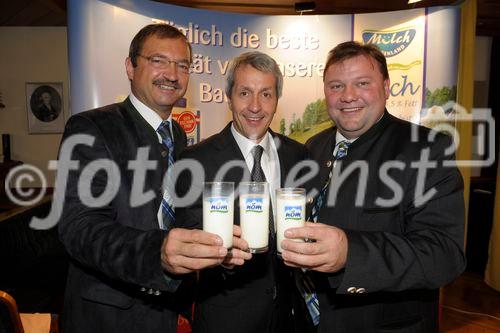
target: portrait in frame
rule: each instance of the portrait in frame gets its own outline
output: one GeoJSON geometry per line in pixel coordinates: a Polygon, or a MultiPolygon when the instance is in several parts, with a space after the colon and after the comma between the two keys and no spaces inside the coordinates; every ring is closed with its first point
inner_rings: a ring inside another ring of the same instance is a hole
{"type": "Polygon", "coordinates": [[[28,133],[33,134],[58,133],[63,133],[65,121],[64,119],[63,96],[63,86],[62,82],[46,83],[27,82],[26,85],[26,94],[28,121],[28,133]]]}

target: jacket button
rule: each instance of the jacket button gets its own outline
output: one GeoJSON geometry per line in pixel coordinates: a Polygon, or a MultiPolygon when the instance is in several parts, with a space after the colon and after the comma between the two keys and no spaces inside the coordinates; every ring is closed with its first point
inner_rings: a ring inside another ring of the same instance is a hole
{"type": "Polygon", "coordinates": [[[153,293],[153,289],[149,288],[151,289],[148,289],[147,293],[150,295],[154,294],[153,293]]]}
{"type": "Polygon", "coordinates": [[[307,199],[307,203],[309,204],[312,204],[314,200],[312,197],[310,197],[307,199]]]}
{"type": "Polygon", "coordinates": [[[154,293],[155,296],[157,296],[161,295],[161,292],[158,290],[157,289],[154,293]]]}
{"type": "Polygon", "coordinates": [[[359,288],[355,291],[357,292],[355,293],[362,294],[366,292],[365,288],[359,288]]]}
{"type": "Polygon", "coordinates": [[[146,290],[146,288],[145,287],[141,287],[140,290],[141,292],[145,292],[146,290]]]}
{"type": "Polygon", "coordinates": [[[326,162],[326,167],[329,168],[332,166],[332,161],[330,160],[326,162]]]}
{"type": "Polygon", "coordinates": [[[355,287],[349,287],[347,290],[348,293],[353,294],[357,292],[357,288],[355,287]]]}
{"type": "Polygon", "coordinates": [[[161,156],[165,158],[166,156],[167,158],[168,152],[164,150],[163,150],[161,152],[161,156]]]}

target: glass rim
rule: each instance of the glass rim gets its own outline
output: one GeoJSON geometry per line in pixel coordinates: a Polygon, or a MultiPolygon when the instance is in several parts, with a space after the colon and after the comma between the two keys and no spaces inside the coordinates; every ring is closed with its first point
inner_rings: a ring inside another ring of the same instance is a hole
{"type": "Polygon", "coordinates": [[[269,183],[265,181],[261,182],[253,181],[244,181],[246,182],[241,182],[240,181],[239,186],[246,185],[244,186],[249,185],[265,185],[269,186],[269,183]]]}
{"type": "Polygon", "coordinates": [[[235,183],[234,182],[220,181],[222,182],[216,181],[210,181],[208,182],[203,182],[204,185],[215,185],[213,184],[221,185],[225,184],[229,185],[233,185],[233,187],[235,183]]]}
{"type": "Polygon", "coordinates": [[[306,191],[306,189],[305,188],[287,187],[283,188],[278,188],[277,187],[276,192],[289,193],[294,193],[292,192],[301,193],[306,191]]]}

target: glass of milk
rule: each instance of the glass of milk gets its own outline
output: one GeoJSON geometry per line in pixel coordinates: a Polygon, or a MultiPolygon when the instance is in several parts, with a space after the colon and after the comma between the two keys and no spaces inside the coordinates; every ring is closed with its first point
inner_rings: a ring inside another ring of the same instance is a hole
{"type": "Polygon", "coordinates": [[[203,199],[203,230],[218,235],[222,238],[224,247],[231,249],[232,247],[233,231],[234,209],[234,182],[204,182],[203,199]]]}
{"type": "Polygon", "coordinates": [[[248,242],[250,253],[262,253],[268,251],[269,227],[269,207],[270,203],[269,186],[267,182],[240,182],[239,189],[240,224],[242,231],[242,238],[248,242]]]}
{"type": "MultiPolygon", "coordinates": [[[[284,233],[286,229],[296,227],[301,227],[305,225],[305,217],[306,191],[302,188],[280,188],[276,190],[277,210],[276,214],[277,226],[277,248],[278,256],[282,251],[281,243],[285,238],[284,233]]],[[[295,239],[294,241],[300,242],[304,240],[295,239]]]]}

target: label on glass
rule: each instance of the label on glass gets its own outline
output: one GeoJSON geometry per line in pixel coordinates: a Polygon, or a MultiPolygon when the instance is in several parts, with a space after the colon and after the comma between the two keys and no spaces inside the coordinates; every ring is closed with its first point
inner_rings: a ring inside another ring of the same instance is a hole
{"type": "Polygon", "coordinates": [[[245,209],[247,213],[257,213],[259,214],[263,213],[264,198],[245,198],[245,209]]]}
{"type": "Polygon", "coordinates": [[[284,213],[285,219],[285,221],[290,220],[303,220],[302,215],[302,207],[300,206],[293,206],[285,205],[284,209],[285,215],[284,213]]]}
{"type": "Polygon", "coordinates": [[[209,199],[210,209],[209,208],[210,213],[221,213],[225,214],[228,213],[228,198],[216,197],[215,198],[211,198],[209,199]]]}

